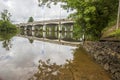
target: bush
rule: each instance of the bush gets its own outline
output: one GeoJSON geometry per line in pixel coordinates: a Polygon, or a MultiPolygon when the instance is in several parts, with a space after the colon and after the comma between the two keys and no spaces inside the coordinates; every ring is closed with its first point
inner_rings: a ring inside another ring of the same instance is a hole
{"type": "Polygon", "coordinates": [[[1,20],[0,23],[0,31],[12,32],[16,32],[17,30],[16,26],[9,22],[10,21],[5,21],[1,20]]]}

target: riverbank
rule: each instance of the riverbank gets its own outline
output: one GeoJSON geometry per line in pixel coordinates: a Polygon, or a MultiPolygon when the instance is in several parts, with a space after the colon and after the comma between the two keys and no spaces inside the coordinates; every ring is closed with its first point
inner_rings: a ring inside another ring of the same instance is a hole
{"type": "Polygon", "coordinates": [[[120,42],[85,42],[85,44],[83,46],[90,55],[94,58],[97,63],[101,64],[102,67],[108,72],[112,75],[112,80],[120,80],[120,42]]]}

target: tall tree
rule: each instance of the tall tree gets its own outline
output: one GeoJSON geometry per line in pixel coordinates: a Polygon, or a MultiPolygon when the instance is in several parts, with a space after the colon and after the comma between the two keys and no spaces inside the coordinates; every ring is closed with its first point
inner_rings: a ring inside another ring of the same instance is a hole
{"type": "Polygon", "coordinates": [[[77,11],[73,14],[69,16],[71,17],[76,21],[77,27],[79,27],[81,31],[80,32],[84,33],[84,34],[88,36],[86,37],[94,37],[96,40],[96,38],[100,38],[101,36],[102,31],[108,24],[111,20],[116,19],[116,16],[118,4],[118,0],[38,0],[40,3],[40,5],[45,5],[47,6],[51,3],[62,2],[66,4],[62,5],[64,9],[76,10],[77,11]]]}
{"type": "Polygon", "coordinates": [[[119,23],[120,19],[119,21],[120,13],[120,0],[119,0],[119,4],[118,9],[117,21],[116,30],[120,29],[119,28],[119,23]]]}
{"type": "Polygon", "coordinates": [[[33,22],[34,21],[33,17],[29,17],[28,22],[33,22]]]}
{"type": "Polygon", "coordinates": [[[11,14],[9,13],[7,9],[5,9],[5,11],[4,9],[2,13],[1,11],[1,17],[3,21],[10,21],[11,14]]]}

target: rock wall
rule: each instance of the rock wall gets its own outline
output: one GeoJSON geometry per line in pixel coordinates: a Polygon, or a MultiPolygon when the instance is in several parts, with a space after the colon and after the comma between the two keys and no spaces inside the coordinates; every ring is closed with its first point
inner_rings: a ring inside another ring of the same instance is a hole
{"type": "Polygon", "coordinates": [[[86,50],[88,53],[89,54],[95,59],[95,61],[102,65],[106,71],[108,71],[111,75],[112,73],[112,80],[120,80],[120,42],[85,42],[85,44],[83,46],[86,50]]]}

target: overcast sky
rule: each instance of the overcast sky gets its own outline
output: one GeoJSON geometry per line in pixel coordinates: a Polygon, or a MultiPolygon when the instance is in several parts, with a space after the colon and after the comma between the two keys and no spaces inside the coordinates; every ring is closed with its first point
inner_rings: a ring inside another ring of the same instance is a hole
{"type": "MultiPolygon", "coordinates": [[[[23,22],[27,22],[29,17],[31,16],[33,17],[35,21],[50,19],[59,19],[60,17],[60,7],[59,3],[58,5],[52,5],[51,8],[42,7],[38,7],[38,0],[0,0],[0,12],[4,10],[5,9],[7,9],[12,15],[11,20],[15,22],[16,23],[23,22]]],[[[65,18],[67,17],[69,13],[68,14],[66,10],[61,9],[61,18],[65,18]]]]}

